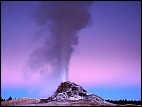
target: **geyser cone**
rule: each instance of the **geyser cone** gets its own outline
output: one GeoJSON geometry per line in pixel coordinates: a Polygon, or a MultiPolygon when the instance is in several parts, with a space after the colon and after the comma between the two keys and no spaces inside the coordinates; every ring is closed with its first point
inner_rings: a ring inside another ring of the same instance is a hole
{"type": "Polygon", "coordinates": [[[82,104],[80,103],[84,104],[84,102],[87,103],[88,101],[88,104],[93,103],[95,104],[93,105],[107,105],[105,104],[110,105],[116,105],[105,101],[105,100],[98,96],[94,94],[90,94],[82,87],[81,86],[69,81],[65,81],[67,82],[62,82],[58,87],[54,94],[50,97],[47,99],[41,99],[41,103],[44,102],[44,103],[47,102],[53,102],[51,101],[57,102],[55,101],[59,102],[63,102],[63,104],[66,100],[68,102],[72,101],[70,102],[74,101],[77,102],[78,100],[78,104],[82,104]]]}

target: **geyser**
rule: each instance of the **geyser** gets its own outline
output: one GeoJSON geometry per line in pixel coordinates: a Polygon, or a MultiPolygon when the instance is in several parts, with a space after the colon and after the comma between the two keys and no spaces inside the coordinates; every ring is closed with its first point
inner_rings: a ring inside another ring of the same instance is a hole
{"type": "Polygon", "coordinates": [[[46,34],[47,38],[46,36],[43,47],[40,48],[33,51],[30,58],[31,62],[32,68],[37,68],[39,72],[44,70],[39,70],[46,65],[48,67],[49,65],[52,69],[52,72],[59,76],[59,74],[62,82],[67,81],[68,67],[72,52],[73,52],[74,48],[74,46],[78,44],[78,34],[77,36],[78,31],[79,31],[87,26],[90,20],[89,6],[94,2],[80,1],[55,1],[51,2],[44,1],[46,2],[41,2],[34,14],[34,16],[38,25],[41,30],[46,32],[46,31],[50,32],[50,35],[46,34]]]}

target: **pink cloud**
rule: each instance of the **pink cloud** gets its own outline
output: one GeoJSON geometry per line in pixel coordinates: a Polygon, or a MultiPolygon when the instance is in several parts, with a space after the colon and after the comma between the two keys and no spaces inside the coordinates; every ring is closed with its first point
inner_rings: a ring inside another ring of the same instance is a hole
{"type": "Polygon", "coordinates": [[[99,85],[103,85],[107,84],[111,86],[111,85],[116,86],[129,86],[138,85],[141,83],[140,80],[140,69],[135,61],[126,58],[122,59],[119,59],[119,57],[116,58],[112,57],[111,59],[107,58],[101,59],[101,57],[99,58],[88,58],[86,59],[85,57],[81,59],[77,58],[78,57],[73,57],[71,62],[70,64],[69,79],[73,81],[75,81],[81,83],[85,83],[85,84],[98,86],[99,85]]]}
{"type": "Polygon", "coordinates": [[[5,67],[1,73],[1,82],[2,86],[7,87],[23,86],[28,86],[26,87],[30,86],[34,86],[33,85],[41,83],[42,79],[41,75],[37,73],[33,74],[28,77],[25,77],[26,72],[23,72],[22,68],[21,70],[20,67],[16,66],[18,67],[11,67],[7,68],[5,67]],[[14,69],[11,69],[12,68],[14,69]]]}

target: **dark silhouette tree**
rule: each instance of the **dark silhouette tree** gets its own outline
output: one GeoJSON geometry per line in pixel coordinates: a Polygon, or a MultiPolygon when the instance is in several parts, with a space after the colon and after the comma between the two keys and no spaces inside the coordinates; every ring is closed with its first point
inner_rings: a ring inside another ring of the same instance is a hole
{"type": "Polygon", "coordinates": [[[116,104],[132,104],[141,105],[141,100],[129,100],[125,99],[113,100],[108,100],[110,99],[106,100],[106,101],[116,104]]]}
{"type": "Polygon", "coordinates": [[[7,101],[12,100],[12,99],[11,95],[7,100],[7,101]]]}

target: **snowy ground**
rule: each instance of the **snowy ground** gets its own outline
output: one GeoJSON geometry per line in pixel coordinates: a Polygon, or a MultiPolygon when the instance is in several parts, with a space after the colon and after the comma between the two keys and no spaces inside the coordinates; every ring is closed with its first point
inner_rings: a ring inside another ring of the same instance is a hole
{"type": "Polygon", "coordinates": [[[54,101],[46,103],[40,103],[40,99],[30,98],[20,98],[18,99],[6,101],[1,102],[1,106],[142,106],[140,105],[128,104],[122,105],[118,105],[114,104],[104,101],[103,103],[95,102],[89,102],[79,101],[81,100],[77,101],[64,101],[58,102],[60,101],[54,101]]]}
{"type": "Polygon", "coordinates": [[[19,98],[17,99],[6,101],[1,102],[1,106],[20,106],[21,105],[22,106],[23,105],[36,104],[40,102],[40,99],[30,98],[19,98]]]}
{"type": "Polygon", "coordinates": [[[58,101],[54,101],[46,103],[40,103],[40,99],[28,98],[20,98],[18,99],[6,101],[1,102],[1,106],[99,106],[104,105],[108,106],[112,106],[115,105],[110,103],[104,102],[105,103],[91,102],[76,101],[64,101],[58,102],[60,101],[56,102],[58,101]]]}

